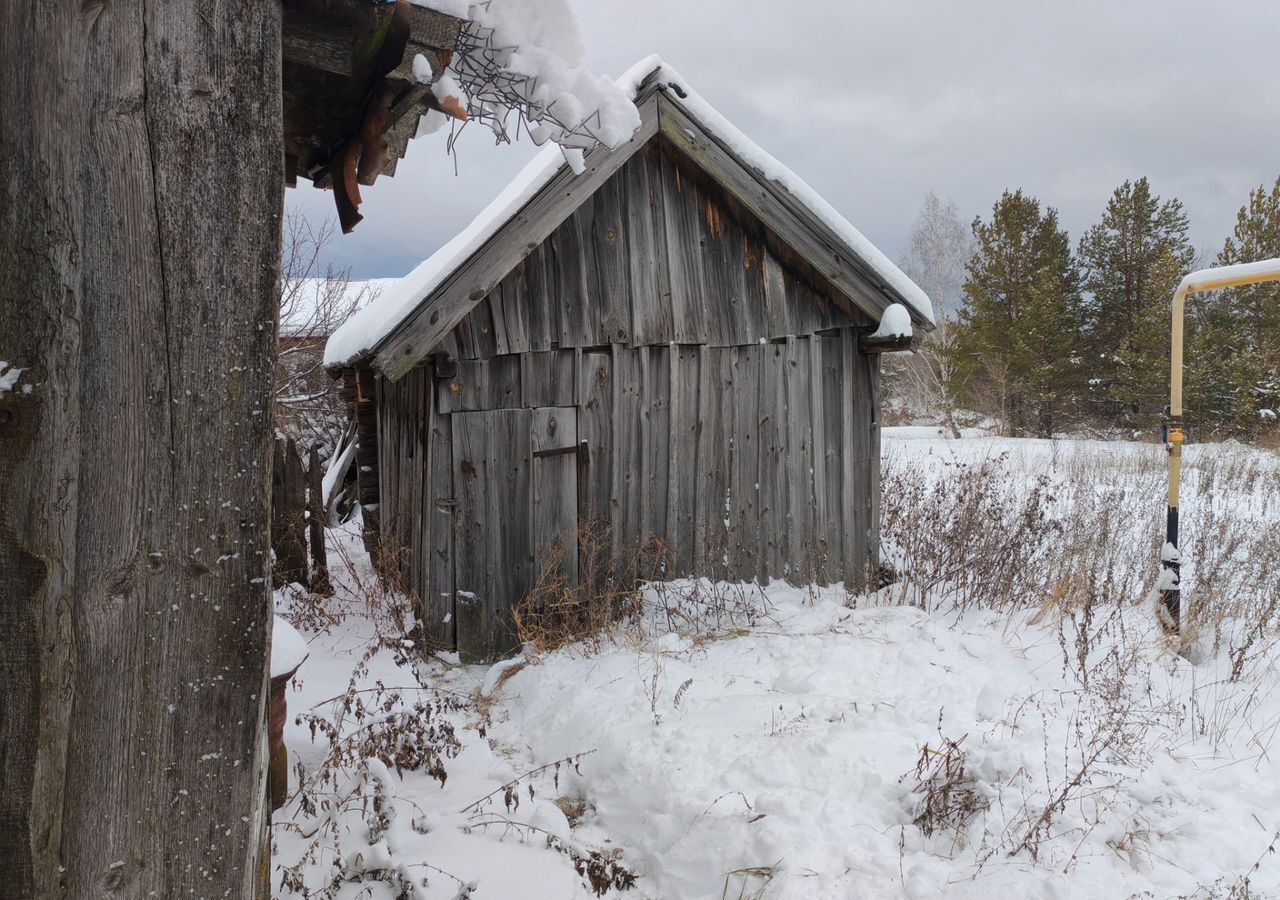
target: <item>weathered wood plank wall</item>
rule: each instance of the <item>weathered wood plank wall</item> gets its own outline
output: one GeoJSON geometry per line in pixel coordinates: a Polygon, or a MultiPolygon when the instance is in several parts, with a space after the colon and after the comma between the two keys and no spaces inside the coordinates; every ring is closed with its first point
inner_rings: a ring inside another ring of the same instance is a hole
{"type": "MultiPolygon", "coordinates": [[[[867,562],[874,469],[872,408],[876,360],[856,352],[856,331],[849,327],[830,334],[797,337],[741,347],[613,346],[606,350],[537,352],[522,366],[500,359],[461,361],[455,378],[435,380],[434,399],[419,400],[447,430],[449,413],[576,406],[578,438],[589,444],[578,499],[580,523],[600,518],[612,523],[614,551],[625,557],[653,537],[667,542],[676,575],[705,574],[736,580],[770,577],[828,582],[861,578],[867,562]]],[[[381,463],[384,501],[407,502],[416,488],[393,487],[388,480],[399,464],[387,458],[381,463]]],[[[415,540],[399,517],[384,506],[383,527],[405,540],[415,540]]],[[[380,446],[398,446],[408,456],[403,437],[386,436],[380,446]]],[[[401,407],[385,406],[393,419],[410,414],[401,407]]],[[[397,392],[417,371],[389,389],[397,392]]],[[[413,503],[416,516],[426,507],[413,503]]]]}
{"type": "Polygon", "coordinates": [[[378,381],[378,454],[382,529],[405,549],[399,569],[404,587],[419,599],[426,639],[480,657],[511,648],[509,605],[535,581],[546,536],[607,521],[616,569],[625,569],[647,541],[666,543],[668,567],[644,576],[706,576],[734,581],[775,578],[862,586],[875,553],[878,488],[877,359],[857,352],[857,330],[871,324],[724,193],[658,140],[631,159],[463,320],[440,349],[456,358],[452,375],[436,378],[430,365],[419,367],[396,382],[378,381]],[[535,459],[532,451],[550,446],[550,420],[559,422],[559,439],[587,442],[582,456],[535,459]],[[577,514],[550,499],[573,494],[577,514]]]}
{"type": "Polygon", "coordinates": [[[823,279],[769,235],[714,184],[654,140],[635,156],[501,282],[457,327],[442,349],[464,360],[555,349],[668,344],[742,346],[866,322],[823,279]]]}

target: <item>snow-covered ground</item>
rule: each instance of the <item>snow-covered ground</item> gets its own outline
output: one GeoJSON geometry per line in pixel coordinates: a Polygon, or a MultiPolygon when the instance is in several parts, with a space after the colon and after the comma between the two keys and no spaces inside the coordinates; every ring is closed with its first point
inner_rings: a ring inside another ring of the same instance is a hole
{"type": "MultiPolygon", "coordinates": [[[[311,791],[321,808],[304,815],[295,800],[276,816],[277,866],[291,866],[310,844],[316,852],[295,874],[314,890],[333,883],[332,896],[551,899],[595,896],[588,881],[613,859],[636,883],[611,895],[650,898],[1128,897],[1143,898],[1280,897],[1280,867],[1271,853],[1280,825],[1280,705],[1275,597],[1262,594],[1280,512],[1280,459],[1231,445],[1190,448],[1187,460],[1188,574],[1195,638],[1181,649],[1161,634],[1147,593],[1163,518],[1163,451],[1152,445],[939,438],[927,429],[889,430],[885,442],[886,492],[919,489],[906,500],[885,495],[900,531],[886,534],[885,556],[901,570],[898,585],[855,597],[838,586],[734,589],[674,584],[646,589],[648,615],[606,639],[485,668],[421,661],[394,640],[368,658],[355,687],[407,688],[377,707],[363,716],[345,711],[340,734],[376,733],[380,717],[453,725],[457,751],[439,760],[447,778],[343,760],[331,789],[311,791]],[[976,515],[1015,543],[963,543],[975,554],[1003,554],[1028,570],[964,580],[910,528],[908,510],[929,523],[954,508],[952,526],[976,515]],[[716,628],[663,613],[676,604],[688,613],[693,594],[723,614],[716,628]],[[1000,602],[974,594],[1011,584],[1028,595],[1000,602]],[[1108,604],[1082,602],[1081,585],[1108,604]]],[[[397,633],[385,620],[378,630],[354,605],[351,617],[312,639],[286,733],[292,758],[314,773],[329,743],[292,717],[308,708],[335,722],[351,673],[375,635],[397,633]]],[[[333,537],[355,559],[333,604],[356,604],[367,576],[349,530],[333,537]]],[[[443,739],[420,728],[395,746],[417,748],[443,739]]]]}

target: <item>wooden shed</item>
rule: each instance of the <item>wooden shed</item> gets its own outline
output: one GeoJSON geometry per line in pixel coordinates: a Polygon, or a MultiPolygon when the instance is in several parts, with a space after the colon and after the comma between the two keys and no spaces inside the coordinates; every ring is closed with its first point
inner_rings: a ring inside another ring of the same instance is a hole
{"type": "Polygon", "coordinates": [[[369,539],[420,602],[423,631],[430,641],[472,660],[491,659],[517,647],[510,612],[534,584],[555,546],[567,578],[576,578],[578,534],[591,523],[605,523],[612,555],[622,561],[650,538],[664,540],[671,554],[665,577],[864,584],[877,559],[879,475],[879,352],[908,349],[912,333],[933,327],[929,299],[804,183],[740,134],[660,61],[650,58],[623,77],[641,112],[641,127],[628,145],[590,152],[579,175],[550,147],[463,233],[340,329],[329,342],[326,364],[344,377],[344,390],[359,424],[356,456],[369,539]],[[878,330],[882,318],[911,324],[878,330]]]}

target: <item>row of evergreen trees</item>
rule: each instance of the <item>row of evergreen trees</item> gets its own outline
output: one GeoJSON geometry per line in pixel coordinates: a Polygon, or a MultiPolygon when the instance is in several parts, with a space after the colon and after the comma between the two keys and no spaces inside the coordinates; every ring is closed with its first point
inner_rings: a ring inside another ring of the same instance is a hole
{"type": "MultiPolygon", "coordinates": [[[[944,208],[932,196],[922,211],[906,262],[906,270],[943,301],[943,319],[913,380],[937,382],[940,406],[973,410],[996,417],[1011,434],[1045,436],[1082,427],[1125,433],[1155,429],[1167,404],[1170,301],[1180,278],[1198,265],[1224,265],[1280,256],[1280,182],[1253,191],[1217,257],[1199,261],[1188,236],[1188,218],[1180,200],[1158,198],[1145,177],[1116,188],[1101,217],[1074,247],[1055,210],[1020,190],[1003,194],[988,218],[973,221],[970,236],[956,235],[953,206],[944,208]],[[957,240],[964,240],[964,275],[957,299],[946,309],[946,257],[957,257],[957,240]]],[[[1187,308],[1186,401],[1188,422],[1201,436],[1253,438],[1276,427],[1280,404],[1280,284],[1192,295],[1187,308]]]]}

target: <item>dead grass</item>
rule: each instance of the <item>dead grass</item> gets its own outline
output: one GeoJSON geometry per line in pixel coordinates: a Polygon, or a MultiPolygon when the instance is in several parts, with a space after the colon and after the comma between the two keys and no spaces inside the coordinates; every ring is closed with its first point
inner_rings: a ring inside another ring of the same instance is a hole
{"type": "MultiPolygon", "coordinates": [[[[983,608],[1006,612],[1035,608],[1041,621],[1060,621],[1084,680],[1088,679],[1087,657],[1120,623],[1116,613],[1135,604],[1151,603],[1164,535],[1167,460],[1160,446],[1054,443],[1043,453],[1012,459],[1005,453],[975,462],[945,461],[929,478],[890,459],[884,468],[883,541],[897,581],[887,589],[890,601],[944,611],[983,608]]],[[[1182,521],[1184,623],[1182,643],[1205,642],[1211,652],[1226,650],[1235,662],[1233,679],[1280,640],[1280,530],[1270,524],[1280,520],[1280,459],[1270,452],[1233,445],[1204,445],[1193,448],[1185,460],[1182,521]]]]}
{"type": "Polygon", "coordinates": [[[661,570],[669,554],[661,541],[653,540],[621,559],[612,555],[612,532],[607,522],[597,520],[584,526],[578,536],[578,570],[576,580],[568,577],[564,563],[566,550],[562,544],[557,544],[543,563],[540,575],[529,595],[516,606],[513,612],[518,636],[522,643],[543,654],[576,642],[597,643],[622,620],[638,621],[641,605],[640,587],[646,574],[661,570]]]}

